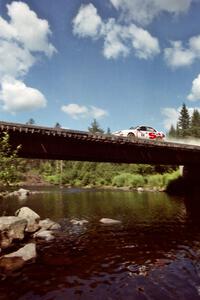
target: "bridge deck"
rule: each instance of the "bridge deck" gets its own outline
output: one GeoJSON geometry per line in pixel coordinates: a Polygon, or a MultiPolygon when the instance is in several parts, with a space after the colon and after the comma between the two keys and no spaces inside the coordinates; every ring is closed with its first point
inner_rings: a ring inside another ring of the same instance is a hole
{"type": "Polygon", "coordinates": [[[174,164],[178,165],[193,164],[200,164],[200,146],[160,141],[155,141],[139,139],[132,140],[129,138],[119,137],[111,135],[97,134],[93,134],[89,132],[72,130],[60,128],[54,128],[4,122],[0,122],[0,135],[4,132],[8,132],[10,137],[10,142],[13,147],[20,145],[22,146],[18,156],[28,158],[51,159],[76,160],[113,162],[120,163],[136,163],[159,164],[174,164]]]}

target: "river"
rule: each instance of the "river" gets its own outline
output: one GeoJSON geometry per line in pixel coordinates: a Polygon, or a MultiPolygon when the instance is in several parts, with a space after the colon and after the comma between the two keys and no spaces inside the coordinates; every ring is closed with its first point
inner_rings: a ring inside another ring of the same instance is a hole
{"type": "Polygon", "coordinates": [[[48,217],[61,224],[62,230],[53,242],[39,242],[37,246],[38,255],[35,262],[26,264],[22,270],[15,272],[7,277],[0,276],[0,300],[47,300],[76,299],[93,300],[129,299],[144,300],[148,299],[159,300],[171,299],[190,300],[200,299],[200,208],[197,204],[199,196],[181,197],[174,197],[161,192],[140,192],[69,189],[53,189],[30,195],[27,199],[18,200],[14,197],[2,200],[0,204],[1,215],[13,215],[16,210],[23,206],[28,206],[39,214],[43,220],[48,217]],[[109,225],[103,225],[98,221],[102,218],[110,218],[120,220],[121,224],[109,225]],[[75,218],[88,220],[88,223],[82,226],[73,224],[69,221],[75,218]]]}

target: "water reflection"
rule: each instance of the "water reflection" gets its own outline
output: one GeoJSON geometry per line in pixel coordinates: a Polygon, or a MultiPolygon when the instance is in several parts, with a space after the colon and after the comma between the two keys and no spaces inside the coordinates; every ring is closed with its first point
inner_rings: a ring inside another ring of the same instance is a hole
{"type": "Polygon", "coordinates": [[[134,223],[132,224],[162,222],[170,221],[184,220],[186,215],[184,203],[177,198],[170,197],[164,193],[147,193],[108,191],[88,191],[78,190],[74,193],[67,189],[65,190],[54,190],[50,192],[38,193],[32,195],[22,202],[15,197],[1,201],[0,206],[1,214],[13,214],[20,206],[28,206],[37,212],[42,217],[40,218],[50,217],[56,221],[62,218],[86,218],[90,220],[97,220],[103,217],[116,218],[126,223],[134,223]]]}
{"type": "MultiPolygon", "coordinates": [[[[73,299],[182,299],[199,299],[200,281],[199,277],[200,237],[200,225],[197,217],[198,212],[193,205],[189,205],[190,201],[186,198],[171,197],[164,193],[145,193],[112,191],[70,190],[66,189],[31,195],[23,204],[33,209],[43,218],[49,217],[62,225],[63,231],[57,237],[55,242],[46,244],[42,242],[37,246],[38,256],[36,263],[27,265],[19,275],[15,274],[15,279],[8,277],[0,288],[0,299],[7,299],[3,295],[9,295],[9,299],[73,299]],[[121,224],[107,226],[100,224],[99,220],[104,217],[121,220],[121,224]],[[83,226],[73,225],[69,220],[73,218],[86,219],[90,222],[83,226]],[[13,289],[8,288],[12,285],[13,289]]],[[[7,215],[12,214],[23,205],[15,198],[3,200],[0,205],[1,212],[7,215]]]]}

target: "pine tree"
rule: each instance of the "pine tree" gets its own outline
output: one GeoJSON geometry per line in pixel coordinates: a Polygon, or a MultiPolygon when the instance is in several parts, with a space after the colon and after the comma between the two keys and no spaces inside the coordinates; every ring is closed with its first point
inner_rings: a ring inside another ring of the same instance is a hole
{"type": "Polygon", "coordinates": [[[196,109],[194,109],[191,119],[191,127],[200,127],[200,114],[198,110],[196,109]]]}
{"type": "Polygon", "coordinates": [[[196,109],[194,109],[191,120],[190,129],[191,135],[195,137],[200,137],[200,114],[198,110],[196,109]]]}
{"type": "Polygon", "coordinates": [[[168,136],[174,138],[177,136],[176,130],[172,124],[168,133],[168,136]]]}
{"type": "Polygon", "coordinates": [[[26,123],[26,125],[35,125],[35,120],[32,118],[30,118],[26,123]]]}
{"type": "Polygon", "coordinates": [[[188,110],[185,104],[183,103],[178,120],[178,127],[180,132],[180,136],[184,137],[188,136],[189,132],[190,124],[190,118],[188,110]]]}
{"type": "Polygon", "coordinates": [[[108,126],[106,134],[109,135],[111,135],[111,130],[108,126]]]}
{"type": "Polygon", "coordinates": [[[59,122],[56,122],[55,126],[54,124],[54,128],[61,128],[61,126],[59,122]]]}
{"type": "Polygon", "coordinates": [[[91,124],[91,127],[88,127],[88,131],[95,134],[96,133],[104,133],[104,131],[100,126],[96,120],[95,118],[91,124]]]}

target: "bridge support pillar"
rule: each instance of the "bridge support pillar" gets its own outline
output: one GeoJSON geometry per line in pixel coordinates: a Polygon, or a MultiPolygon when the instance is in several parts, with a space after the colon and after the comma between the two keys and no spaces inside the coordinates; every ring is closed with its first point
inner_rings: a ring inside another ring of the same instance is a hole
{"type": "Polygon", "coordinates": [[[180,166],[180,172],[181,176],[173,181],[169,183],[168,187],[167,188],[167,192],[173,194],[192,194],[197,193],[199,196],[200,190],[200,164],[195,164],[197,165],[188,165],[180,166]]]}
{"type": "Polygon", "coordinates": [[[200,188],[200,164],[198,165],[186,165],[183,167],[182,174],[184,181],[185,182],[189,185],[191,186],[195,186],[200,188]]]}

